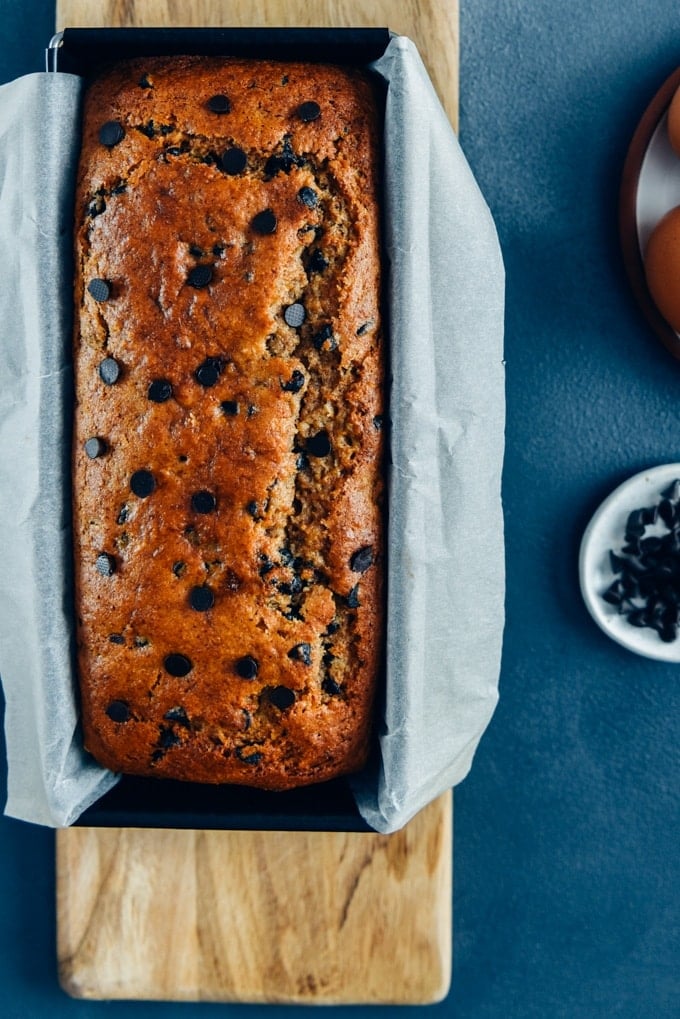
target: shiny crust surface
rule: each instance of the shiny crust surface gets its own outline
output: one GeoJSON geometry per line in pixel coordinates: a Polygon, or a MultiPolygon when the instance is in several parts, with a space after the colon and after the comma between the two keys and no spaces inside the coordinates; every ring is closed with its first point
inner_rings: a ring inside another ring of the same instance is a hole
{"type": "Polygon", "coordinates": [[[199,58],[160,58],[123,64],[92,85],[87,93],[76,199],[74,509],[78,656],[86,747],[104,766],[120,772],[213,783],[231,782],[279,790],[358,770],[366,760],[382,641],[382,466],[383,360],[380,321],[377,119],[370,83],[357,73],[331,67],[199,58]],[[274,232],[264,232],[255,217],[267,209],[277,218],[274,232]],[[224,153],[237,147],[247,164],[237,174],[224,153]],[[305,322],[287,324],[286,308],[304,307],[305,322]],[[119,377],[105,383],[103,360],[114,359],[119,377]],[[93,279],[105,282],[109,295],[98,301],[90,289],[93,279]],[[99,455],[87,455],[86,442],[99,438],[99,455]],[[215,503],[209,512],[199,496],[207,491],[215,503]],[[163,392],[164,400],[150,399],[152,382],[163,392]]]}

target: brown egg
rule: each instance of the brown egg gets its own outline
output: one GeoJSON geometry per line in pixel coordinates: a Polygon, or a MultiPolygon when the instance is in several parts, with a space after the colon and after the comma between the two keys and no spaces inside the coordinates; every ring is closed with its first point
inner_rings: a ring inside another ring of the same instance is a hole
{"type": "Polygon", "coordinates": [[[676,153],[680,156],[680,88],[675,93],[668,110],[668,121],[667,125],[668,135],[671,145],[676,153]]]}
{"type": "Polygon", "coordinates": [[[680,333],[680,206],[676,206],[661,219],[654,229],[649,239],[644,256],[645,269],[648,287],[654,302],[662,315],[675,331],[680,333]]]}

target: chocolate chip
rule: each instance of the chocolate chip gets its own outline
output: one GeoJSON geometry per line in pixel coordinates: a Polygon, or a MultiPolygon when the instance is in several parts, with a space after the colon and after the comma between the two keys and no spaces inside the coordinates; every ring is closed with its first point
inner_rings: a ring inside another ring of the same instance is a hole
{"type": "Polygon", "coordinates": [[[93,278],[88,284],[88,291],[95,301],[102,303],[109,299],[111,291],[111,287],[108,281],[100,278],[93,278]]]}
{"type": "Polygon", "coordinates": [[[146,124],[139,125],[136,129],[148,138],[151,139],[153,138],[156,132],[155,127],[153,120],[149,120],[146,124]]]}
{"type": "Polygon", "coordinates": [[[366,546],[361,548],[352,555],[350,559],[350,568],[353,572],[362,573],[366,572],[373,563],[373,550],[372,546],[366,546]]]}
{"type": "Polygon", "coordinates": [[[182,561],[178,561],[173,564],[172,571],[175,576],[179,578],[183,575],[186,570],[186,563],[182,561]]]}
{"type": "Polygon", "coordinates": [[[277,218],[272,209],[268,208],[255,215],[251,222],[251,226],[254,231],[261,235],[266,235],[273,234],[277,228],[277,218]]]}
{"type": "Polygon", "coordinates": [[[373,418],[373,422],[374,428],[378,431],[382,430],[384,419],[383,415],[378,415],[373,418]]]}
{"type": "Polygon", "coordinates": [[[189,599],[192,609],[199,612],[203,612],[213,608],[215,599],[213,591],[207,586],[197,586],[192,588],[189,599]]]}
{"type": "Polygon", "coordinates": [[[196,513],[207,514],[216,510],[216,498],[212,493],[206,490],[201,490],[192,494],[191,501],[192,508],[196,513]]]}
{"type": "Polygon", "coordinates": [[[102,456],[106,451],[106,443],[100,437],[92,437],[85,442],[84,449],[87,456],[91,459],[95,459],[102,456]]]}
{"type": "Polygon", "coordinates": [[[356,334],[357,336],[361,336],[365,334],[373,325],[373,320],[369,320],[363,324],[357,329],[356,334]]]}
{"type": "Polygon", "coordinates": [[[267,160],[264,167],[265,174],[269,177],[275,177],[280,171],[288,175],[294,167],[304,165],[305,159],[294,152],[291,143],[290,135],[285,135],[280,152],[271,155],[267,160]]]}
{"type": "Polygon", "coordinates": [[[98,370],[100,377],[105,384],[112,385],[116,383],[119,378],[121,369],[119,364],[113,357],[108,357],[100,362],[98,370]]]}
{"type": "Polygon", "coordinates": [[[218,165],[221,170],[229,175],[238,175],[244,170],[247,164],[247,157],[245,152],[241,149],[237,147],[231,147],[223,152],[218,161],[218,165]]]}
{"type": "Polygon", "coordinates": [[[226,95],[220,94],[216,94],[209,99],[207,105],[210,111],[217,114],[225,114],[230,112],[231,108],[230,100],[226,95]]]}
{"type": "Polygon", "coordinates": [[[140,469],[132,474],[130,481],[130,488],[134,494],[141,498],[145,498],[151,495],[156,487],[156,482],[152,473],[148,470],[144,469],[140,469]]]}
{"type": "Polygon", "coordinates": [[[330,677],[328,676],[323,679],[322,688],[324,691],[332,696],[336,696],[342,693],[342,688],[330,677]]]}
{"type": "Polygon", "coordinates": [[[305,186],[298,191],[298,200],[303,204],[309,208],[316,208],[318,204],[318,197],[316,192],[310,187],[305,186]]]}
{"type": "Polygon", "coordinates": [[[195,373],[196,380],[205,388],[210,388],[216,384],[223,369],[224,363],[221,358],[209,357],[199,366],[195,373]]]}
{"type": "Polygon", "coordinates": [[[130,709],[128,703],[122,700],[112,700],[106,708],[106,715],[113,721],[117,723],[125,723],[130,719],[131,715],[130,709]]]}
{"type": "Polygon", "coordinates": [[[340,627],[340,623],[336,620],[332,620],[327,627],[325,631],[327,635],[332,635],[336,633],[340,627]]]}
{"type": "Polygon", "coordinates": [[[642,520],[645,525],[652,525],[657,522],[659,515],[659,505],[645,508],[642,512],[642,520]]]}
{"type": "Polygon", "coordinates": [[[308,264],[308,268],[310,272],[319,273],[323,272],[327,268],[329,264],[320,249],[316,248],[311,253],[308,264]]]}
{"type": "Polygon", "coordinates": [[[295,661],[299,661],[308,666],[311,665],[311,645],[308,643],[301,643],[288,650],[288,657],[295,661]]]}
{"type": "Polygon", "coordinates": [[[171,398],[173,391],[172,384],[166,379],[155,379],[150,384],[148,390],[148,397],[152,402],[161,403],[165,402],[171,398]]]}
{"type": "Polygon", "coordinates": [[[257,519],[259,510],[257,502],[253,500],[249,502],[246,506],[246,510],[253,518],[257,519]]]}
{"type": "Polygon", "coordinates": [[[305,449],[308,454],[315,457],[324,457],[330,454],[332,447],[327,431],[321,431],[306,440],[305,449]]]}
{"type": "MultiPolygon", "coordinates": [[[[675,516],[675,511],[673,502],[670,499],[664,498],[659,504],[657,508],[657,514],[668,527],[672,527],[675,516]]],[[[643,520],[643,523],[647,524],[648,520],[643,520]]]]}
{"type": "Polygon", "coordinates": [[[279,548],[279,555],[280,561],[283,566],[289,567],[293,567],[295,563],[295,557],[291,550],[285,547],[279,548]]]}
{"type": "Polygon", "coordinates": [[[645,611],[641,609],[637,609],[630,612],[627,617],[628,622],[632,625],[639,628],[646,626],[648,622],[647,615],[645,611]]]}
{"type": "Polygon", "coordinates": [[[186,281],[188,285],[196,289],[200,289],[206,287],[211,281],[213,277],[213,267],[206,264],[201,264],[192,268],[189,273],[186,281]]]}
{"type": "Polygon", "coordinates": [[[302,371],[294,368],[289,381],[285,383],[281,382],[281,388],[285,391],[296,393],[304,386],[305,381],[305,377],[302,371]]]}
{"type": "Polygon", "coordinates": [[[113,575],[115,571],[116,565],[114,557],[106,553],[100,553],[97,557],[95,564],[96,569],[99,574],[105,577],[109,577],[113,575]]]}
{"type": "Polygon", "coordinates": [[[354,609],[360,607],[359,594],[359,586],[357,583],[350,591],[346,599],[346,603],[348,607],[354,609]]]}
{"type": "Polygon", "coordinates": [[[97,195],[89,204],[87,208],[87,213],[91,218],[95,218],[106,210],[106,202],[103,196],[97,195]]]}
{"type": "Polygon", "coordinates": [[[268,690],[268,698],[273,705],[283,712],[295,703],[296,697],[294,691],[285,686],[281,685],[268,690]]]}
{"type": "Polygon", "coordinates": [[[634,510],[629,514],[626,525],[626,537],[640,537],[644,534],[645,526],[642,517],[642,510],[634,510]]]}
{"type": "Polygon", "coordinates": [[[306,316],[306,312],[304,306],[300,303],[294,303],[294,304],[287,306],[284,311],[284,320],[291,328],[297,328],[304,323],[306,316]]]}
{"type": "Polygon", "coordinates": [[[283,154],[274,154],[267,159],[264,168],[264,172],[267,177],[271,178],[282,172],[289,174],[294,164],[294,160],[291,155],[283,154]]]}
{"type": "Polygon", "coordinates": [[[627,566],[627,561],[610,550],[609,556],[612,572],[616,574],[622,572],[627,566]]]}
{"type": "Polygon", "coordinates": [[[125,134],[124,127],[117,121],[108,121],[102,125],[99,131],[99,142],[108,148],[112,148],[122,140],[125,134]]]}
{"type": "Polygon", "coordinates": [[[231,400],[221,401],[221,408],[223,413],[227,416],[234,416],[238,415],[239,411],[239,406],[237,401],[231,400]]]}
{"type": "Polygon", "coordinates": [[[676,479],[663,491],[661,493],[661,497],[669,499],[676,504],[680,498],[680,479],[676,479]]]}
{"type": "Polygon", "coordinates": [[[167,672],[174,677],[181,678],[187,675],[193,669],[193,664],[191,660],[183,654],[177,653],[169,653],[164,660],[164,667],[167,672]]]}
{"type": "Polygon", "coordinates": [[[330,324],[325,324],[318,332],[312,336],[312,342],[315,348],[320,351],[322,350],[331,351],[337,349],[337,342],[330,324]]]}
{"type": "Polygon", "coordinates": [[[111,633],[108,638],[110,642],[116,645],[125,645],[125,639],[123,635],[119,633],[111,633]]]}
{"type": "Polygon", "coordinates": [[[244,752],[248,748],[236,748],[236,756],[244,763],[251,765],[256,765],[261,761],[263,756],[260,752],[256,751],[249,753],[244,752]]]}
{"type": "Polygon", "coordinates": [[[163,726],[160,730],[159,742],[158,746],[163,749],[166,750],[181,743],[181,738],[176,734],[172,728],[163,726]]]}
{"type": "Polygon", "coordinates": [[[191,727],[190,721],[183,706],[177,706],[168,710],[163,716],[165,720],[174,722],[187,728],[191,727]]]}
{"type": "Polygon", "coordinates": [[[259,553],[258,557],[260,561],[259,575],[262,577],[273,570],[275,568],[275,564],[265,553],[259,553]]]}
{"type": "Polygon", "coordinates": [[[150,79],[149,78],[147,73],[143,73],[138,83],[141,88],[149,89],[154,87],[150,79]]]}
{"type": "Polygon", "coordinates": [[[246,655],[236,660],[234,667],[235,671],[240,677],[248,680],[252,680],[257,676],[259,669],[259,664],[257,660],[250,655],[246,655]]]}
{"type": "Polygon", "coordinates": [[[297,116],[303,123],[308,123],[318,119],[321,113],[321,109],[317,102],[312,101],[308,101],[301,104],[296,111],[297,116]]]}

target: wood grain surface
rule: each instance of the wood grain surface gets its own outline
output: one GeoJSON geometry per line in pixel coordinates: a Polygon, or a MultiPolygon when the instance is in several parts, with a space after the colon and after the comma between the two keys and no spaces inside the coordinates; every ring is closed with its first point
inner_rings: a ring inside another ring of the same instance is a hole
{"type": "Polygon", "coordinates": [[[60,979],[65,991],[77,997],[268,1002],[378,1003],[421,1004],[438,1000],[447,993],[450,977],[451,885],[451,796],[447,794],[420,813],[402,832],[387,837],[367,834],[190,831],[79,828],[59,831],[57,836],[58,944],[60,979]]]}
{"type": "Polygon", "coordinates": [[[118,26],[122,27],[188,25],[214,27],[304,26],[325,27],[386,27],[414,39],[452,124],[458,127],[458,70],[459,56],[458,33],[458,0],[320,0],[215,0],[120,0],[57,0],[57,28],[118,26]]]}
{"type": "MultiPolygon", "coordinates": [[[[57,946],[60,980],[69,995],[90,998],[339,1004],[354,1003],[426,1004],[446,996],[451,973],[452,795],[448,792],[422,811],[403,831],[389,837],[366,834],[246,832],[73,828],[57,832],[57,946]]],[[[415,40],[455,127],[458,113],[458,0],[318,0],[313,5],[296,0],[194,0],[190,5],[176,0],[57,0],[57,27],[136,26],[387,26],[415,40]]]]}

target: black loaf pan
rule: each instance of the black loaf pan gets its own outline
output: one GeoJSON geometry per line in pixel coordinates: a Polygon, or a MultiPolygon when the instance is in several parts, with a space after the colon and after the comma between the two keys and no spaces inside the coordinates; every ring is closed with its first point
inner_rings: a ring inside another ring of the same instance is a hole
{"type": "MultiPolygon", "coordinates": [[[[117,785],[80,816],[77,826],[250,830],[325,831],[372,832],[357,810],[347,780],[341,779],[289,791],[273,793],[240,786],[220,786],[123,776],[117,785]]],[[[90,77],[102,66],[121,59],[179,54],[236,56],[260,59],[303,60],[361,67],[382,56],[391,38],[387,28],[359,29],[274,29],[203,29],[197,28],[85,29],[65,29],[53,38],[46,52],[47,69],[90,77]]]]}

